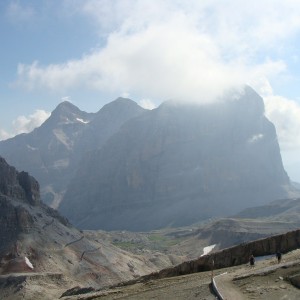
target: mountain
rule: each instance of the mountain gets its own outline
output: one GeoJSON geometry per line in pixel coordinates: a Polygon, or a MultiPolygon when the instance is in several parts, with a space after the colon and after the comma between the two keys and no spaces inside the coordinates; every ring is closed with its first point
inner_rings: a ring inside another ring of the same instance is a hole
{"type": "Polygon", "coordinates": [[[0,157],[0,299],[57,299],[67,288],[86,286],[97,288],[138,277],[171,265],[176,262],[181,262],[172,256],[156,253],[155,257],[149,252],[142,255],[135,255],[120,249],[106,241],[96,238],[92,235],[78,230],[71,225],[68,220],[58,214],[55,210],[48,207],[40,201],[39,183],[26,172],[18,172],[15,168],[8,165],[4,159],[0,157]]]}
{"type": "Polygon", "coordinates": [[[186,104],[170,101],[163,103],[156,109],[146,112],[124,124],[116,134],[112,135],[102,147],[82,161],[59,207],[60,212],[68,217],[73,223],[82,228],[111,230],[122,229],[141,231],[171,226],[184,226],[214,216],[230,215],[244,208],[266,203],[272,200],[287,197],[292,189],[289,179],[283,167],[274,125],[264,115],[264,106],[262,98],[250,87],[245,87],[244,92],[228,94],[217,103],[202,105],[190,103],[186,104]]]}
{"type": "Polygon", "coordinates": [[[30,133],[26,134],[22,134],[10,139],[0,142],[0,153],[7,161],[18,169],[27,171],[37,178],[41,186],[41,192],[43,201],[55,208],[59,205],[68,184],[74,174],[80,160],[89,152],[102,146],[108,138],[112,135],[129,119],[145,111],[131,100],[123,98],[119,98],[114,101],[106,105],[96,113],[87,113],[82,111],[72,104],[66,101],[58,105],[49,118],[41,126],[30,133]]]}
{"type": "Polygon", "coordinates": [[[300,198],[293,198],[291,199],[282,199],[271,202],[264,205],[253,207],[248,208],[238,213],[233,217],[248,219],[246,218],[258,219],[266,221],[270,220],[278,222],[282,222],[287,224],[296,223],[300,224],[300,198]]]}

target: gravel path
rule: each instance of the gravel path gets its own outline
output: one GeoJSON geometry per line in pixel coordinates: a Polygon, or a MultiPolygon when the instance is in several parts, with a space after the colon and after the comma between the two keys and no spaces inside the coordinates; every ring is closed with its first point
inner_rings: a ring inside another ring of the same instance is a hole
{"type": "Polygon", "coordinates": [[[258,261],[253,268],[248,265],[243,265],[238,268],[229,269],[229,272],[215,277],[215,281],[219,291],[223,297],[223,299],[229,300],[230,299],[242,299],[240,300],[249,299],[281,299],[292,300],[300,299],[300,290],[296,288],[285,279],[292,274],[300,273],[300,259],[299,261],[300,250],[295,250],[286,255],[284,260],[279,265],[274,258],[258,261]]]}
{"type": "Polygon", "coordinates": [[[235,299],[244,299],[244,296],[242,292],[238,289],[236,287],[233,282],[233,274],[229,274],[226,272],[214,277],[215,286],[216,286],[219,292],[224,300],[235,299]]]}
{"type": "MultiPolygon", "coordinates": [[[[300,274],[300,250],[295,250],[283,256],[282,264],[277,264],[275,258],[259,261],[252,268],[247,264],[214,271],[217,285],[225,300],[245,300],[249,299],[256,300],[264,300],[268,299],[277,300],[300,300],[300,290],[291,285],[286,279],[289,275],[297,273],[300,274]],[[227,272],[224,276],[220,274],[227,272]]],[[[211,276],[211,272],[202,272],[193,274],[175,277],[149,281],[144,283],[138,283],[131,285],[85,295],[65,297],[62,299],[75,300],[84,300],[91,299],[108,300],[117,299],[146,300],[150,299],[165,300],[188,300],[192,299],[205,300],[213,300],[217,297],[210,291],[211,276]]]]}

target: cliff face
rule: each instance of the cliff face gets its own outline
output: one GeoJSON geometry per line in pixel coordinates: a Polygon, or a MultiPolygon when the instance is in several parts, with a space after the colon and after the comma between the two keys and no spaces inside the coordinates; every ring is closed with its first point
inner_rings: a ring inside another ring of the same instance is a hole
{"type": "Polygon", "coordinates": [[[158,108],[148,112],[128,122],[99,149],[82,163],[77,174],[71,183],[59,209],[79,227],[93,229],[100,228],[111,230],[115,229],[146,230],[167,226],[183,226],[209,217],[235,213],[243,208],[260,204],[287,196],[286,189],[289,185],[289,179],[283,167],[274,126],[264,117],[263,99],[247,86],[242,94],[229,96],[218,103],[208,105],[184,104],[169,102],[164,103],[158,108]]]}
{"type": "Polygon", "coordinates": [[[1,197],[6,196],[31,205],[40,205],[40,196],[39,183],[32,177],[26,172],[18,172],[15,168],[8,165],[4,159],[0,156],[0,193],[1,197]]]}
{"type": "Polygon", "coordinates": [[[8,165],[4,159],[0,156],[0,255],[3,250],[9,249],[15,242],[19,234],[28,232],[33,225],[33,218],[24,206],[28,205],[39,206],[40,204],[40,200],[39,185],[37,181],[26,172],[17,172],[15,168],[8,165]],[[16,204],[15,205],[11,204],[13,200],[16,204]]]}
{"type": "Polygon", "coordinates": [[[109,137],[119,130],[123,123],[145,111],[130,99],[118,98],[118,99],[106,105],[96,113],[87,113],[79,109],[74,105],[69,102],[64,102],[58,105],[51,115],[41,126],[30,133],[26,134],[22,134],[10,139],[4,141],[0,141],[0,153],[10,164],[15,166],[18,170],[25,170],[37,178],[41,186],[41,192],[43,201],[55,209],[61,200],[66,188],[74,173],[80,160],[89,152],[101,147],[109,137]]]}

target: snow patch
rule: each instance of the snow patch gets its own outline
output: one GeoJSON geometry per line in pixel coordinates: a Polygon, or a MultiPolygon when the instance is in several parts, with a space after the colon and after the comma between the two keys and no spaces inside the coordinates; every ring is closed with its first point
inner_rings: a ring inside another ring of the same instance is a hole
{"type": "Polygon", "coordinates": [[[25,258],[25,262],[28,267],[32,269],[34,268],[32,264],[28,258],[26,256],[25,258]]]}
{"type": "Polygon", "coordinates": [[[27,148],[33,151],[35,151],[39,149],[34,147],[33,147],[27,144],[27,146],[26,144],[27,148]]]}
{"type": "Polygon", "coordinates": [[[260,134],[253,135],[249,140],[248,138],[248,143],[252,143],[257,142],[257,141],[262,139],[264,136],[264,135],[260,133],[260,134]]]}
{"type": "Polygon", "coordinates": [[[75,119],[80,122],[86,124],[90,122],[88,121],[86,121],[82,119],[78,118],[75,119]]]}
{"type": "Polygon", "coordinates": [[[217,244],[214,244],[203,248],[203,254],[200,256],[203,256],[209,253],[213,250],[216,245],[217,244]]]}

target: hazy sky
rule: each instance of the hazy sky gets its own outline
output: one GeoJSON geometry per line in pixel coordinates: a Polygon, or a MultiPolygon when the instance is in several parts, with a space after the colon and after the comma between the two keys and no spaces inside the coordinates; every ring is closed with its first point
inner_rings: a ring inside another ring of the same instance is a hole
{"type": "Polygon", "coordinates": [[[300,181],[300,6],[300,0],[254,0],[250,1],[230,0],[137,0],[133,1],[127,0],[22,0],[16,1],[1,0],[0,5],[0,32],[1,36],[0,57],[0,139],[31,130],[40,124],[61,101],[69,100],[81,109],[90,112],[96,112],[105,104],[120,96],[127,96],[145,107],[151,108],[168,99],[175,98],[205,102],[210,101],[221,93],[223,89],[238,84],[249,84],[265,99],[266,114],[276,126],[285,166],[292,178],[300,181]]]}

